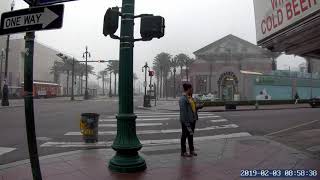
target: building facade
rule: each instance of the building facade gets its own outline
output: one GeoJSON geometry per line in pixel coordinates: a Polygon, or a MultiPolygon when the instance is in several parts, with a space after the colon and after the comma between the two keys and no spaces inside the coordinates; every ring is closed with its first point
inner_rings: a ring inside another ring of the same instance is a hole
{"type": "MultiPolygon", "coordinates": [[[[65,95],[67,91],[66,90],[67,87],[69,88],[69,95],[71,91],[71,72],[69,78],[69,86],[67,86],[67,75],[61,72],[58,79],[55,79],[54,74],[52,71],[53,66],[55,61],[62,61],[57,55],[59,51],[52,48],[39,42],[35,41],[34,48],[34,81],[43,82],[54,83],[58,83],[61,87],[61,95],[65,95]]],[[[20,88],[24,80],[24,62],[25,44],[25,40],[20,38],[21,39],[12,39],[10,40],[8,64],[8,71],[7,82],[10,88],[20,88]]],[[[6,38],[0,38],[0,50],[6,48],[6,38]]],[[[75,92],[76,95],[80,93],[80,89],[78,81],[82,81],[78,78],[76,78],[75,92]]],[[[4,61],[3,63],[2,77],[4,78],[4,61]]]]}
{"type": "Polygon", "coordinates": [[[224,101],[241,100],[288,100],[293,99],[297,93],[301,99],[308,99],[315,96],[320,96],[320,61],[313,58],[306,58],[306,63],[301,66],[302,72],[282,71],[276,69],[276,59],[280,54],[261,48],[251,43],[232,35],[229,35],[195,52],[196,59],[190,68],[190,76],[189,80],[194,86],[194,93],[199,94],[213,94],[215,99],[224,101]]]}
{"type": "Polygon", "coordinates": [[[233,100],[235,98],[247,99],[247,97],[253,93],[251,88],[247,85],[250,83],[246,72],[251,72],[268,73],[272,72],[273,66],[275,62],[274,60],[277,56],[269,51],[261,48],[244,40],[232,35],[229,35],[195,52],[196,59],[190,68],[190,80],[194,87],[195,93],[202,94],[210,93],[215,95],[218,99],[225,100],[233,100]]]}

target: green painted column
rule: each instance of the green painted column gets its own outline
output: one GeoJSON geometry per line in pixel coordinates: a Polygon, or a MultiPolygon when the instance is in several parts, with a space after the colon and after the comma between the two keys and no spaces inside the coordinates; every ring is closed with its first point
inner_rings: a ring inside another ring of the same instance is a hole
{"type": "Polygon", "coordinates": [[[133,111],[134,111],[133,96],[133,58],[134,36],[134,0],[123,0],[122,5],[122,12],[121,27],[120,38],[121,36],[120,45],[120,53],[119,76],[119,113],[117,116],[117,134],[116,138],[113,143],[112,148],[116,151],[116,155],[109,161],[109,167],[113,172],[128,173],[142,171],[146,169],[146,164],[144,159],[140,156],[138,152],[142,147],[142,145],[139,140],[136,134],[136,116],[133,111]]]}

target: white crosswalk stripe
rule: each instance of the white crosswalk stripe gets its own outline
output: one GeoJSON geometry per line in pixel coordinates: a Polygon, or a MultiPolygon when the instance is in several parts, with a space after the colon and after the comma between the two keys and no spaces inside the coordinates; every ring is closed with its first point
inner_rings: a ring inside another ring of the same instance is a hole
{"type": "MultiPolygon", "coordinates": [[[[135,120],[138,121],[160,121],[177,120],[178,118],[178,116],[172,116],[171,118],[166,116],[165,118],[163,117],[157,118],[153,116],[145,116],[143,117],[139,117],[135,120]]],[[[115,122],[118,120],[114,118],[109,118],[107,119],[101,119],[98,121],[103,122],[115,122]]],[[[199,119],[216,118],[222,118],[219,116],[211,115],[213,116],[200,116],[199,119]]]]}
{"type": "MultiPolygon", "coordinates": [[[[169,129],[167,130],[147,130],[137,131],[138,136],[139,135],[150,134],[159,134],[176,133],[180,133],[181,131],[181,129],[169,129]]],[[[228,124],[226,125],[216,126],[212,126],[204,128],[198,128],[194,130],[196,131],[204,131],[220,129],[236,128],[240,127],[238,125],[234,124],[228,124]]],[[[98,134],[101,135],[116,135],[117,131],[99,131],[98,134]]],[[[64,135],[74,136],[77,135],[81,135],[81,133],[79,132],[69,132],[64,135]]]]}
{"type": "MultiPolygon", "coordinates": [[[[164,124],[162,123],[136,123],[137,128],[138,127],[153,126],[160,126],[164,124]]],[[[99,127],[117,127],[117,124],[100,124],[99,127]]]]}
{"type": "Polygon", "coordinates": [[[2,147],[0,147],[0,156],[10,152],[16,150],[16,148],[2,147]]]}
{"type": "MultiPolygon", "coordinates": [[[[137,113],[136,126],[140,128],[137,129],[137,135],[148,135],[146,136],[142,136],[141,142],[145,145],[178,143],[180,139],[165,139],[166,135],[169,137],[175,137],[176,133],[178,138],[181,131],[179,120],[180,112],[150,112],[144,113],[137,113]],[[162,139],[157,139],[159,134],[159,136],[162,139]],[[171,133],[175,136],[170,136],[171,133]]],[[[246,132],[239,132],[239,125],[232,123],[228,123],[228,120],[214,114],[210,112],[199,112],[199,118],[202,124],[198,126],[195,131],[200,133],[200,136],[197,132],[195,136],[199,135],[199,137],[195,137],[195,140],[204,140],[219,139],[239,137],[248,136],[252,136],[246,132]],[[225,134],[220,130],[224,130],[229,133],[225,134]]],[[[109,136],[113,138],[117,133],[117,120],[115,115],[113,116],[108,116],[102,117],[99,121],[99,127],[98,136],[109,136]]],[[[88,144],[80,142],[47,142],[43,144],[42,143],[41,147],[58,147],[62,148],[81,147],[101,147],[110,146],[113,142],[99,142],[95,144],[88,144]]],[[[64,136],[72,136],[76,137],[82,136],[81,131],[72,131],[64,134],[64,136]]]]}
{"type": "MultiPolygon", "coordinates": [[[[113,142],[112,141],[108,141],[108,142],[103,141],[101,142],[89,144],[82,142],[48,142],[41,145],[40,147],[54,147],[58,148],[77,147],[104,147],[111,146],[113,142]]],[[[227,139],[231,138],[244,137],[251,136],[249,133],[245,132],[239,132],[241,133],[224,134],[209,136],[195,137],[194,140],[197,141],[213,140],[222,139],[227,139]]],[[[162,145],[179,143],[181,139],[162,139],[160,140],[141,140],[140,142],[144,145],[162,145]]]]}

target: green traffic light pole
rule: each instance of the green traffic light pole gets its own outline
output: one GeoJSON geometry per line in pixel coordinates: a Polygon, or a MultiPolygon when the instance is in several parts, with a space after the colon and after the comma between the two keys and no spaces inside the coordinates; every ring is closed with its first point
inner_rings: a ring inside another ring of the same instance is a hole
{"type": "Polygon", "coordinates": [[[134,8],[135,0],[122,0],[122,16],[121,21],[120,44],[119,85],[119,113],[117,116],[117,134],[112,146],[112,147],[116,152],[115,156],[110,160],[109,165],[111,171],[124,173],[142,171],[146,169],[146,163],[144,159],[140,156],[138,152],[142,147],[142,145],[139,140],[136,133],[136,120],[137,116],[134,114],[133,95],[133,58],[134,36],[134,8]]]}

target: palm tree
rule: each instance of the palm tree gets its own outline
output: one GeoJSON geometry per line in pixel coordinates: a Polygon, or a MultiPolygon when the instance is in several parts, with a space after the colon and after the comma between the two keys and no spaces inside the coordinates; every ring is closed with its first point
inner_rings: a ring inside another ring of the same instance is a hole
{"type": "Polygon", "coordinates": [[[186,73],[187,83],[189,80],[189,71],[190,67],[195,61],[195,60],[191,58],[187,58],[185,62],[186,69],[186,73]]]}
{"type": "Polygon", "coordinates": [[[135,73],[133,73],[133,82],[134,88],[133,86],[134,90],[134,94],[135,92],[135,84],[136,80],[138,80],[137,74],[135,73]]]}
{"type": "Polygon", "coordinates": [[[108,72],[106,69],[105,70],[99,71],[98,75],[102,80],[102,87],[103,93],[102,94],[104,97],[105,93],[105,77],[108,72]]]}
{"type": "Polygon", "coordinates": [[[72,59],[69,58],[65,56],[57,56],[60,57],[62,60],[62,66],[61,68],[62,72],[66,73],[67,75],[67,86],[66,88],[67,92],[66,92],[68,96],[69,94],[69,78],[70,72],[72,69],[72,59]]]}
{"type": "Polygon", "coordinates": [[[168,74],[170,70],[170,63],[171,55],[167,53],[163,52],[162,52],[155,57],[153,62],[154,68],[159,70],[160,72],[160,97],[162,97],[164,96],[163,85],[163,78],[165,78],[165,85],[164,85],[166,89],[166,97],[167,95],[167,80],[168,74]]]}
{"type": "Polygon", "coordinates": [[[176,98],[176,69],[179,65],[178,60],[175,56],[175,58],[172,58],[170,62],[170,67],[173,68],[173,97],[176,98]]]}
{"type": "Polygon", "coordinates": [[[54,78],[53,80],[55,83],[59,83],[60,79],[60,74],[63,73],[63,63],[59,61],[54,61],[54,63],[50,70],[50,73],[53,74],[54,78]]]}
{"type": "Polygon", "coordinates": [[[178,65],[179,67],[180,65],[180,73],[181,81],[182,83],[182,78],[183,78],[182,74],[183,68],[186,64],[187,59],[191,59],[185,54],[181,53],[175,56],[175,57],[177,61],[178,65]]]}
{"type": "Polygon", "coordinates": [[[157,78],[156,90],[157,96],[161,94],[159,94],[160,90],[159,92],[160,88],[159,87],[161,74],[160,71],[160,67],[159,63],[154,61],[153,64],[153,68],[155,72],[156,80],[157,78]]]}
{"type": "Polygon", "coordinates": [[[110,61],[109,65],[108,63],[108,68],[109,72],[111,71],[114,75],[115,78],[114,85],[115,90],[114,88],[114,94],[116,97],[117,93],[117,75],[119,72],[119,61],[110,61]]]}
{"type": "Polygon", "coordinates": [[[106,67],[106,71],[108,71],[110,76],[109,79],[109,97],[113,96],[112,95],[112,70],[109,66],[107,69],[106,67]]]}

